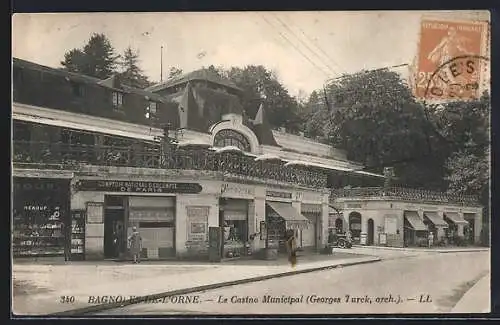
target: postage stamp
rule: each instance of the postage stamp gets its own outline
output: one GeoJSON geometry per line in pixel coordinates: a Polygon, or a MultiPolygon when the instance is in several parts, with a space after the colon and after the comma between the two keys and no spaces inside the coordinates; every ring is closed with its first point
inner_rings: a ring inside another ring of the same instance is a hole
{"type": "Polygon", "coordinates": [[[488,23],[489,12],[470,11],[467,21],[458,20],[455,12],[430,21],[424,12],[222,12],[13,14],[12,103],[12,172],[11,251],[12,317],[177,316],[287,315],[333,317],[337,315],[437,314],[489,312],[490,308],[490,219],[488,205],[490,151],[487,126],[491,106],[488,92],[475,101],[488,81],[488,23]],[[427,103],[415,99],[407,72],[421,36],[418,67],[417,98],[453,101],[448,109],[423,111],[427,103]],[[425,134],[432,122],[454,145],[425,134]]]}
{"type": "Polygon", "coordinates": [[[428,100],[450,100],[478,98],[489,81],[487,67],[489,59],[488,49],[489,35],[489,26],[488,22],[464,21],[422,20],[421,26],[417,68],[414,86],[414,93],[417,98],[428,100]]]}

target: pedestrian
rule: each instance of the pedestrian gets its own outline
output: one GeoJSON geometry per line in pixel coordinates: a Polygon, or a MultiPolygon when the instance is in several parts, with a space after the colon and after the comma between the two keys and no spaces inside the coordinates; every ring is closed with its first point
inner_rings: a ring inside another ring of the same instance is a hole
{"type": "Polygon", "coordinates": [[[429,231],[428,240],[428,245],[430,249],[433,245],[434,239],[434,235],[432,231],[429,231]]]}
{"type": "Polygon", "coordinates": [[[289,234],[288,238],[286,242],[286,245],[288,253],[288,258],[290,263],[294,268],[297,262],[297,255],[296,257],[297,248],[296,239],[293,230],[289,230],[289,234]]]}
{"type": "Polygon", "coordinates": [[[133,263],[140,263],[140,256],[142,248],[142,238],[137,230],[137,229],[134,225],[132,228],[132,233],[128,238],[129,248],[130,246],[130,251],[133,256],[133,263]]]}
{"type": "Polygon", "coordinates": [[[334,247],[336,241],[337,243],[337,237],[336,232],[334,229],[330,229],[328,237],[328,252],[329,254],[333,254],[333,251],[334,247]]]}

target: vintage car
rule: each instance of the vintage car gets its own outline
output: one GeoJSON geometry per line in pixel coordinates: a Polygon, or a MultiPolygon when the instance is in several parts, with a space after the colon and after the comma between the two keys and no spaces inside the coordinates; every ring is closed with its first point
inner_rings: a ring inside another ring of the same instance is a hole
{"type": "Polygon", "coordinates": [[[342,248],[352,248],[352,241],[347,238],[346,234],[337,234],[337,240],[334,242],[330,244],[330,246],[342,248]]]}

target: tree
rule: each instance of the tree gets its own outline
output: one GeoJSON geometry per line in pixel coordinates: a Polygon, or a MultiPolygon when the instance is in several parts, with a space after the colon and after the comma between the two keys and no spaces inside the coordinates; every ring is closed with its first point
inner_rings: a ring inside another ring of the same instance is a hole
{"type": "Polygon", "coordinates": [[[270,124],[274,127],[284,127],[293,132],[297,132],[300,127],[300,121],[297,116],[298,106],[297,101],[293,98],[279,81],[276,75],[262,66],[249,65],[244,68],[233,67],[226,72],[227,77],[243,90],[242,104],[246,112],[249,116],[255,116],[260,105],[263,104],[268,116],[270,124]]]}
{"type": "MultiPolygon", "coordinates": [[[[314,112],[306,128],[311,133],[317,133],[329,144],[346,150],[350,159],[363,163],[369,168],[379,172],[386,166],[394,166],[400,185],[423,188],[444,189],[446,184],[442,176],[448,151],[432,132],[432,126],[425,116],[422,105],[416,102],[408,88],[397,73],[386,70],[376,70],[366,71],[344,76],[326,88],[327,98],[323,107],[314,112]]],[[[318,101],[318,96],[312,100],[318,101]]]]}
{"type": "Polygon", "coordinates": [[[147,76],[144,75],[143,72],[139,66],[139,55],[138,51],[134,51],[129,45],[125,50],[119,63],[122,69],[121,76],[124,83],[130,86],[143,89],[147,87],[151,84],[147,76]]]}
{"type": "Polygon", "coordinates": [[[486,92],[479,100],[452,102],[432,111],[434,117],[443,137],[447,139],[455,151],[449,157],[446,162],[446,173],[445,178],[448,182],[448,192],[456,194],[470,194],[477,195],[481,204],[484,208],[483,213],[483,224],[484,234],[483,241],[487,242],[487,238],[490,216],[490,195],[489,191],[491,148],[489,136],[490,130],[489,118],[491,111],[491,97],[486,92]]]}
{"type": "Polygon", "coordinates": [[[85,45],[82,50],[78,49],[73,49],[64,54],[64,61],[61,62],[65,69],[69,71],[83,74],[101,79],[106,79],[116,72],[117,62],[119,58],[111,44],[110,40],[103,34],[94,33],[85,45]]]}
{"type": "Polygon", "coordinates": [[[82,50],[78,49],[73,49],[64,54],[64,59],[61,63],[65,68],[66,70],[77,73],[82,74],[89,75],[90,68],[88,65],[87,58],[85,54],[82,50]]]}
{"type": "Polygon", "coordinates": [[[171,67],[168,75],[167,80],[170,80],[175,78],[183,74],[183,70],[175,67],[171,67]]]}

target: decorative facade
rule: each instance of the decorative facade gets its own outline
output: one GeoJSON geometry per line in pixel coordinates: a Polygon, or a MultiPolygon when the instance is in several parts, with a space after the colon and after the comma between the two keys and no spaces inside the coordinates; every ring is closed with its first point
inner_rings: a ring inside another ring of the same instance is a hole
{"type": "MultiPolygon", "coordinates": [[[[62,255],[85,259],[123,258],[126,254],[126,239],[133,226],[137,226],[143,238],[143,255],[147,258],[208,258],[210,229],[221,229],[220,256],[226,258],[240,257],[250,249],[257,256],[261,251],[274,252],[282,251],[285,230],[294,230],[300,247],[305,250],[318,250],[326,245],[332,206],[338,203],[328,187],[328,176],[341,177],[346,174],[383,181],[384,176],[363,171],[361,165],[348,160],[345,152],[303,137],[271,129],[266,117],[265,107],[260,106],[254,119],[247,118],[240,104],[241,91],[231,83],[207,72],[197,71],[145,90],[128,87],[117,75],[104,81],[42,66],[22,60],[13,59],[13,182],[14,186],[13,245],[15,256],[62,255]]],[[[362,221],[360,230],[366,229],[362,221]]]]}

